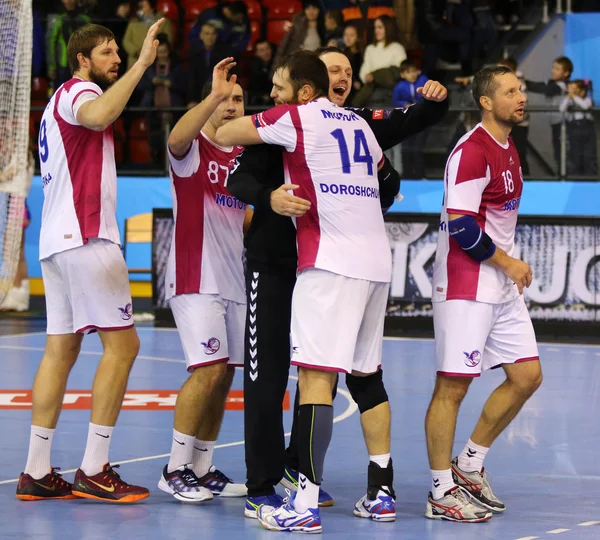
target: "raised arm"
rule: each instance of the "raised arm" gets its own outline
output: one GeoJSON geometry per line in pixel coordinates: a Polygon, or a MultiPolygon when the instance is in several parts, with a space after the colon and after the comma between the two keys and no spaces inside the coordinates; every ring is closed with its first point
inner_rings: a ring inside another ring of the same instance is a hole
{"type": "Polygon", "coordinates": [[[148,67],[154,63],[159,42],[155,37],[165,19],[161,19],[150,27],[144,42],[139,58],[129,71],[109,89],[98,98],[84,103],[77,112],[77,121],[84,127],[97,131],[103,131],[115,121],[121,114],[132,94],[148,67]]]}
{"type": "Polygon", "coordinates": [[[212,88],[211,92],[207,98],[187,112],[175,125],[170,134],[168,142],[171,153],[176,156],[183,156],[187,151],[191,143],[197,136],[220,103],[231,95],[233,88],[236,83],[236,75],[232,75],[229,81],[227,79],[229,71],[236,65],[232,57],[227,57],[214,66],[212,82],[212,88]]]}
{"type": "Polygon", "coordinates": [[[245,116],[227,123],[218,129],[216,133],[216,143],[222,146],[227,146],[240,145],[245,146],[259,144],[263,142],[253,121],[253,116],[245,116]]]}

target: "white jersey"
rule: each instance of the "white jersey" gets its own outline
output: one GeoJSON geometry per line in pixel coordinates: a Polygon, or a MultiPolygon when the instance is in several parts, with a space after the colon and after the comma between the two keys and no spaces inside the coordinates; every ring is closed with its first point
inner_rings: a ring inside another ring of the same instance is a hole
{"type": "Polygon", "coordinates": [[[175,295],[194,293],[217,294],[223,299],[242,304],[246,303],[244,274],[242,257],[243,251],[243,227],[246,205],[230,194],[226,188],[229,173],[243,147],[221,148],[201,133],[192,143],[185,156],[178,158],[169,153],[171,169],[173,208],[175,224],[166,272],[166,294],[167,300],[175,295]]]}
{"type": "Polygon", "coordinates": [[[39,154],[44,196],[39,248],[41,260],[63,251],[84,245],[92,238],[103,238],[120,245],[120,238],[116,217],[116,169],[112,125],[102,132],[83,127],[77,120],[77,112],[83,104],[100,96],[103,92],[95,83],[74,78],[62,85],[52,97],[43,114],[39,135],[39,154]]]}
{"type": "Polygon", "coordinates": [[[383,153],[366,121],[354,113],[338,107],[324,97],[304,105],[282,105],[253,116],[254,123],[262,140],[266,143],[282,146],[286,149],[284,156],[285,182],[300,185],[295,195],[311,201],[311,208],[305,215],[296,219],[298,254],[298,271],[310,268],[317,268],[348,277],[388,283],[391,279],[391,254],[379,200],[378,167],[383,159],[383,153]]]}
{"type": "Polygon", "coordinates": [[[488,264],[477,262],[466,253],[455,240],[450,238],[448,230],[448,214],[461,214],[475,217],[477,224],[489,235],[496,245],[512,257],[515,244],[514,239],[523,181],[518,153],[511,139],[504,146],[499,142],[480,124],[460,139],[448,160],[445,173],[445,190],[433,277],[433,301],[460,299],[502,304],[519,296],[517,286],[500,270],[488,264]]]}

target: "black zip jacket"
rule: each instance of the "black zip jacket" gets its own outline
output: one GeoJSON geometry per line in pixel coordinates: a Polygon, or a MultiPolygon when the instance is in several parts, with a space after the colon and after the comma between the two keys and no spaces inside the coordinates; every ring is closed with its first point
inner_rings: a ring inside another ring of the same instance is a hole
{"type": "MultiPolygon", "coordinates": [[[[254,207],[254,216],[244,241],[248,266],[251,270],[294,277],[297,267],[296,231],[291,218],[279,215],[272,211],[270,204],[270,194],[284,183],[283,164],[283,148],[272,145],[263,144],[247,147],[237,160],[237,166],[229,176],[227,188],[238,199],[254,207]]],[[[449,99],[440,103],[424,100],[406,109],[378,110],[364,108],[350,110],[365,119],[373,131],[379,144],[384,151],[395,146],[404,140],[439,122],[447,112],[449,105],[449,99]]],[[[380,176],[380,198],[383,208],[389,206],[398,192],[399,184],[392,182],[383,182],[380,176]]]]}

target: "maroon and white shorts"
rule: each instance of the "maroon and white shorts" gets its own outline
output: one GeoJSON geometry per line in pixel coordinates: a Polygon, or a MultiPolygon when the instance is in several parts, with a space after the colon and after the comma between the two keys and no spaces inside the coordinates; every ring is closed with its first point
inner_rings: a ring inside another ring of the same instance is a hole
{"type": "Polygon", "coordinates": [[[448,376],[479,377],[482,371],[508,364],[540,359],[533,325],[522,295],[515,299],[505,303],[495,304],[459,299],[433,302],[433,317],[438,374],[448,376]]]}
{"type": "Polygon", "coordinates": [[[97,330],[120,330],[133,327],[133,313],[128,271],[119,245],[105,239],[91,239],[85,245],[55,254],[41,261],[41,266],[45,292],[47,317],[47,333],[51,335],[78,333],[87,333],[97,330]]]}
{"type": "Polygon", "coordinates": [[[375,373],[381,365],[383,331],[389,288],[389,284],[347,277],[319,269],[312,268],[302,271],[298,276],[293,293],[291,326],[292,342],[292,364],[321,370],[351,373],[355,371],[367,374],[375,373]]]}
{"type": "Polygon", "coordinates": [[[200,366],[226,361],[229,365],[244,366],[244,340],[246,309],[246,305],[223,299],[217,294],[191,293],[178,295],[171,298],[169,302],[181,340],[189,372],[200,366]]]}

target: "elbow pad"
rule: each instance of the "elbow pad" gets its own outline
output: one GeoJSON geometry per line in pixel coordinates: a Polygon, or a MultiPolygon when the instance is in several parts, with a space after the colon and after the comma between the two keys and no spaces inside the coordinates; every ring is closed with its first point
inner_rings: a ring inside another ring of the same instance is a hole
{"type": "Polygon", "coordinates": [[[400,188],[400,175],[393,167],[386,156],[383,166],[378,172],[378,177],[380,196],[380,202],[382,209],[382,213],[385,214],[393,204],[396,196],[399,192],[400,188]]]}
{"type": "Polygon", "coordinates": [[[448,227],[449,235],[455,240],[468,255],[478,262],[482,262],[488,259],[494,255],[496,247],[492,240],[479,226],[473,216],[462,216],[464,217],[448,221],[448,227]]]}

